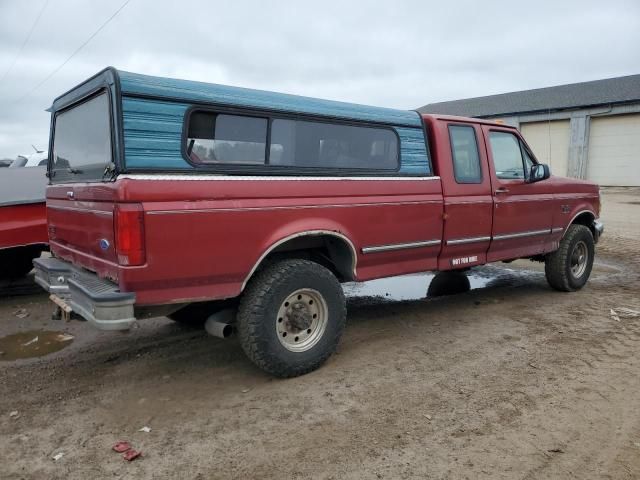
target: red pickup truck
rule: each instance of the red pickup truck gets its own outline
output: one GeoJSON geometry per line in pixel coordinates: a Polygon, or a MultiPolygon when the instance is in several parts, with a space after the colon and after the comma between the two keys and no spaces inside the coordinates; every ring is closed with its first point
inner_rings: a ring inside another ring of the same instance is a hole
{"type": "Polygon", "coordinates": [[[281,377],[300,375],[319,367],[333,352],[345,327],[346,309],[341,283],[426,271],[465,270],[485,263],[527,258],[545,263],[548,282],[555,290],[574,291],[584,286],[592,270],[595,244],[602,232],[598,186],[584,181],[550,176],[549,167],[539,163],[516,128],[479,119],[431,115],[195,82],[145,76],[108,68],[55,100],[52,109],[47,207],[50,246],[54,257],[35,260],[36,280],[62,303],[101,329],[128,329],[138,319],[163,314],[182,322],[206,312],[208,329],[224,335],[233,320],[243,350],[261,369],[281,377]]]}

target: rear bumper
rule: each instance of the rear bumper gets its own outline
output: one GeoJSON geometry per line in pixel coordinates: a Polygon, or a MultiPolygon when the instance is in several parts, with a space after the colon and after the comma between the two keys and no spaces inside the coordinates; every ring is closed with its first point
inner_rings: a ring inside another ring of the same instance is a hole
{"type": "Polygon", "coordinates": [[[593,229],[595,233],[594,237],[594,241],[597,243],[604,231],[604,224],[599,220],[594,220],[593,225],[593,229]]]}
{"type": "Polygon", "coordinates": [[[67,262],[54,258],[38,258],[34,260],[35,274],[35,281],[47,291],[63,299],[71,308],[75,312],[101,330],[128,330],[136,320],[134,316],[135,293],[120,292],[117,285],[92,273],[78,268],[67,262]]]}

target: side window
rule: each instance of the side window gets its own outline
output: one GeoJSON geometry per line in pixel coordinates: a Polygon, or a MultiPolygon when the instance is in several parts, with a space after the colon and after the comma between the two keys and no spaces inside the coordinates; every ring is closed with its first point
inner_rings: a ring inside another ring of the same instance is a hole
{"type": "Polygon", "coordinates": [[[489,137],[497,179],[525,179],[525,174],[522,153],[519,140],[515,135],[505,132],[491,131],[489,137]]]}
{"type": "Polygon", "coordinates": [[[268,120],[264,118],[223,114],[217,114],[209,112],[195,111],[190,116],[186,147],[188,155],[192,162],[202,164],[264,164],[266,155],[267,130],[268,120]]]}
{"type": "Polygon", "coordinates": [[[398,139],[394,132],[385,128],[366,127],[297,120],[273,119],[271,129],[269,164],[274,165],[281,165],[303,167],[348,169],[371,169],[396,170],[399,164],[398,151],[398,139]]]}
{"type": "Polygon", "coordinates": [[[472,126],[454,125],[449,125],[449,133],[452,152],[454,172],[456,182],[461,184],[482,183],[482,175],[476,137],[475,130],[472,126]]]}
{"type": "Polygon", "coordinates": [[[525,169],[525,174],[526,178],[529,178],[529,173],[530,175],[531,168],[535,163],[529,153],[525,146],[521,142],[521,146],[524,157],[525,169]]]}

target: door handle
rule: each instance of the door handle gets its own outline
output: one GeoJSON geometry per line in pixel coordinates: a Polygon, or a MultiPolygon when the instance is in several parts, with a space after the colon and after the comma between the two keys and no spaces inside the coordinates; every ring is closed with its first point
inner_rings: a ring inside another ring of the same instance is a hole
{"type": "Polygon", "coordinates": [[[495,194],[499,194],[508,193],[509,191],[509,189],[505,187],[500,187],[495,190],[495,194]]]}

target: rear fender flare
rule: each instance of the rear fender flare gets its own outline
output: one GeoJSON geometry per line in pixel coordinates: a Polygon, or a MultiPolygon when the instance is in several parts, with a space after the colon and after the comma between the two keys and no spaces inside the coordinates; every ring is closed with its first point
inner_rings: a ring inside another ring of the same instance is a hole
{"type": "Polygon", "coordinates": [[[351,253],[351,264],[350,268],[353,278],[357,278],[357,251],[354,244],[348,236],[338,231],[334,230],[316,229],[318,230],[304,230],[289,234],[271,243],[269,247],[265,249],[255,263],[242,283],[241,292],[244,290],[248,282],[268,255],[280,246],[288,241],[298,238],[308,236],[332,236],[342,241],[348,246],[351,253]]]}

